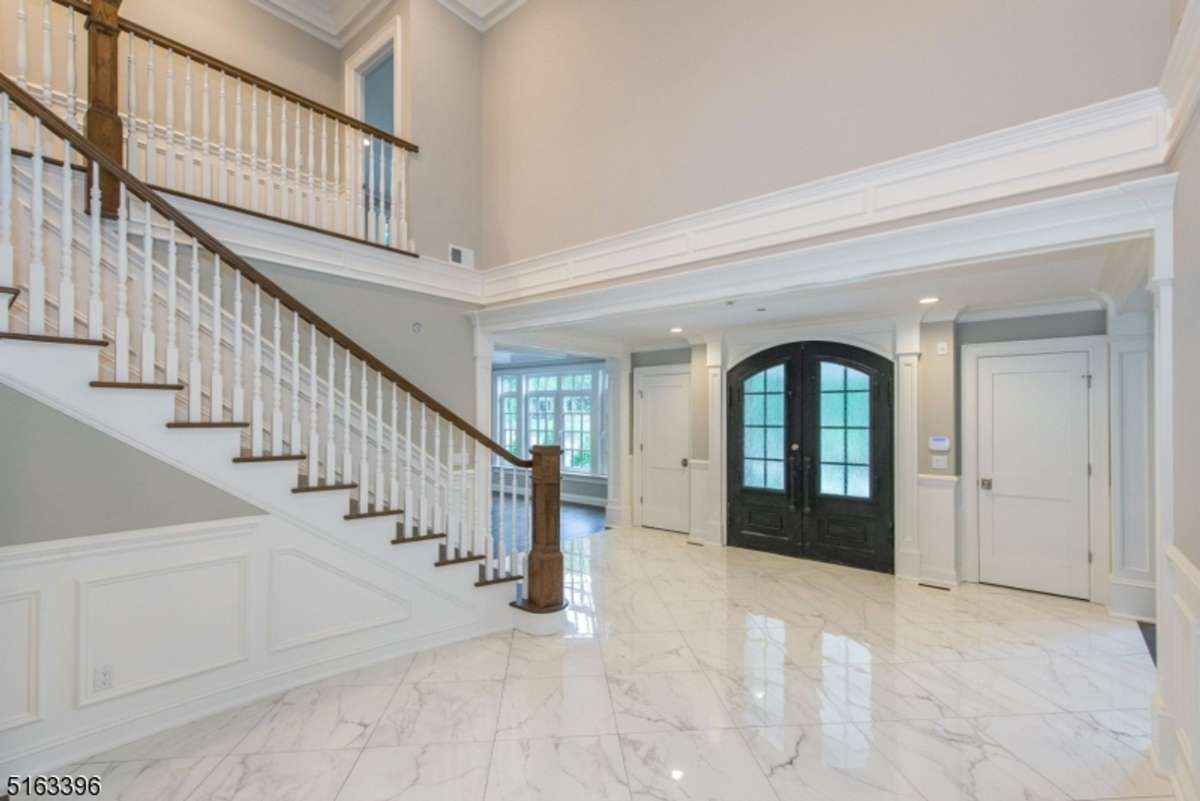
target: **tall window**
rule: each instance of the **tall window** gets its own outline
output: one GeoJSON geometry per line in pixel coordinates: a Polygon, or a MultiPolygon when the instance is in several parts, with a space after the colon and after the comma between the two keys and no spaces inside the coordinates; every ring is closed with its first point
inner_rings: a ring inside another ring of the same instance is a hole
{"type": "Polygon", "coordinates": [[[820,492],[824,494],[865,498],[870,497],[870,378],[866,373],[832,362],[820,362],[820,492]]]}
{"type": "Polygon", "coordinates": [[[776,490],[784,490],[785,429],[784,424],[784,366],[780,364],[761,371],[746,378],[743,385],[744,406],[743,485],[747,487],[776,490]]]}
{"type": "Polygon", "coordinates": [[[605,419],[603,414],[606,379],[603,362],[565,366],[496,370],[495,430],[502,444],[516,455],[526,459],[532,446],[542,444],[559,444],[563,449],[561,468],[564,472],[600,476],[606,475],[604,438],[605,419]]]}

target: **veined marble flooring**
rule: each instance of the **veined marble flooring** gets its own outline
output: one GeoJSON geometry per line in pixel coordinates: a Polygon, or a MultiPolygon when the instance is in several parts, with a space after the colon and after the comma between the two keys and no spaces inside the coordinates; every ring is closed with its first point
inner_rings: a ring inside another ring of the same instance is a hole
{"type": "Polygon", "coordinates": [[[1088,603],[978,585],[964,585],[951,592],[923,588],[882,575],[740,550],[688,546],[680,535],[631,528],[565,542],[570,607],[568,632],[548,639],[514,634],[474,640],[342,675],[103,753],[70,770],[103,777],[105,797],[133,801],[585,801],[596,799],[755,801],[879,801],[890,799],[1026,801],[1173,797],[1168,782],[1156,776],[1148,756],[1153,666],[1137,626],[1088,603]]]}

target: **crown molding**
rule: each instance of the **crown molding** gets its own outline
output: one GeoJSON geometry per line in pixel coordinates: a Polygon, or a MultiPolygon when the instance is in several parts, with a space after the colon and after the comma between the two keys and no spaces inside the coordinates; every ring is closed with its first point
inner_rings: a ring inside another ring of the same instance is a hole
{"type": "Polygon", "coordinates": [[[480,32],[485,32],[494,25],[524,4],[527,0],[438,0],[441,4],[480,32]]]}
{"type": "Polygon", "coordinates": [[[1187,2],[1179,25],[1174,35],[1160,82],[1160,89],[1166,98],[1169,109],[1169,122],[1166,136],[1168,149],[1166,154],[1170,157],[1200,104],[1200,2],[1187,2]]]}
{"type": "Polygon", "coordinates": [[[390,0],[249,0],[249,2],[334,47],[343,47],[372,19],[390,4],[390,0]]]}

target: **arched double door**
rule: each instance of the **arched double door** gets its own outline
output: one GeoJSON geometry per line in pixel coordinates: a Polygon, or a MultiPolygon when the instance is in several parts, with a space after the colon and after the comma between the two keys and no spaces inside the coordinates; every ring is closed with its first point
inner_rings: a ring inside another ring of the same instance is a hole
{"type": "Polygon", "coordinates": [[[894,571],[892,362],[855,346],[825,342],[805,342],[779,346],[752,356],[729,371],[728,400],[728,528],[730,545],[819,560],[890,573],[894,571]]]}

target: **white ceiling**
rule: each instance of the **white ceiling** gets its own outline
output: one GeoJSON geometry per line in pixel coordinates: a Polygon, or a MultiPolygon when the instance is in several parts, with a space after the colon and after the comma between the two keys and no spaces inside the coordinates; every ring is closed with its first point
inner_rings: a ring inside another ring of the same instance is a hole
{"type": "Polygon", "coordinates": [[[987,311],[1020,315],[1039,310],[1103,308],[1103,288],[1113,280],[1113,273],[1137,268],[1128,243],[1115,243],[929,271],[860,283],[800,289],[768,296],[748,296],[730,300],[678,306],[591,319],[555,327],[553,331],[586,338],[618,342],[625,347],[658,347],[683,346],[706,331],[808,323],[828,320],[882,318],[924,314],[926,319],[951,319],[959,315],[975,316],[987,311]],[[927,297],[939,297],[938,304],[922,305],[918,300],[927,297]],[[672,326],[684,329],[679,335],[668,332],[672,326]]]}

